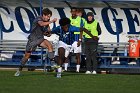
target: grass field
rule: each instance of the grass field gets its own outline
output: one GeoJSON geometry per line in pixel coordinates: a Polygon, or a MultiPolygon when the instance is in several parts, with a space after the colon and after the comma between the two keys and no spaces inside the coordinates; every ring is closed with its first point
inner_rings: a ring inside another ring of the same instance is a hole
{"type": "Polygon", "coordinates": [[[90,75],[86,75],[83,73],[72,73],[68,72],[63,73],[63,77],[61,78],[57,78],[55,77],[55,73],[51,72],[46,73],[46,74],[43,72],[38,72],[30,71],[32,72],[26,71],[22,72],[22,76],[18,77],[14,77],[13,74],[14,76],[15,71],[0,71],[0,93],[140,93],[140,75],[128,75],[110,74],[104,74],[90,75]]]}

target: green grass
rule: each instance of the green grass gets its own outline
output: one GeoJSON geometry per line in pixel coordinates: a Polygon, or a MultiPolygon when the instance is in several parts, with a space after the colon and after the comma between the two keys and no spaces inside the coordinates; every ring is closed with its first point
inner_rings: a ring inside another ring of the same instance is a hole
{"type": "Polygon", "coordinates": [[[57,78],[55,77],[55,73],[50,72],[46,74],[45,74],[42,72],[30,72],[26,71],[22,72],[22,76],[18,77],[14,77],[13,74],[14,76],[15,71],[0,71],[0,93],[140,93],[140,75],[128,75],[110,74],[106,74],[90,75],[86,75],[83,73],[63,73],[63,77],[61,78],[57,78]]]}

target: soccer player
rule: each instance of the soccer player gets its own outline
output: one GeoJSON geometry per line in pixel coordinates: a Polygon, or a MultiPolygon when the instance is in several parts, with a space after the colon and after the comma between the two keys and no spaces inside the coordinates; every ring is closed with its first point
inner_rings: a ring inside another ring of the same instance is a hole
{"type": "MultiPolygon", "coordinates": [[[[80,32],[76,32],[75,30],[74,35],[74,41],[72,45],[73,52],[76,54],[76,62],[77,60],[76,64],[77,62],[76,68],[76,72],[79,72],[81,59],[80,58],[82,50],[81,49],[81,45],[79,46],[76,45],[78,41],[80,34],[80,32]]],[[[79,12],[79,9],[75,8],[72,8],[71,11],[71,18],[70,16],[71,24],[72,26],[79,27],[79,28],[84,26],[84,21],[81,16],[83,15],[79,15],[78,17],[77,13],[81,12],[82,13],[81,9],[79,12]]],[[[69,63],[65,63],[64,67],[65,65],[65,70],[67,70],[67,64],[69,63]]]]}
{"type": "MultiPolygon", "coordinates": [[[[63,63],[68,56],[72,46],[70,45],[75,41],[74,36],[74,32],[80,32],[80,35],[78,40],[76,44],[77,47],[79,47],[81,43],[79,42],[81,42],[82,34],[83,31],[82,28],[77,27],[70,25],[70,19],[68,18],[63,18],[62,20],[61,18],[59,22],[60,26],[59,26],[54,29],[53,29],[51,33],[55,33],[55,34],[59,35],[58,51],[56,54],[57,56],[58,54],[58,68],[57,77],[60,78],[61,78],[62,67],[61,67],[63,63]]],[[[84,31],[91,36],[92,38],[92,34],[87,31],[84,31]]]]}
{"type": "Polygon", "coordinates": [[[41,46],[41,47],[49,49],[48,50],[48,56],[50,59],[54,58],[53,50],[53,46],[52,45],[48,40],[44,39],[44,35],[45,31],[50,31],[50,29],[49,24],[50,24],[57,21],[57,20],[55,17],[53,20],[49,21],[51,16],[52,16],[52,11],[50,9],[46,8],[42,10],[42,16],[38,16],[33,22],[31,34],[28,37],[28,41],[26,47],[25,56],[22,58],[20,67],[19,68],[15,74],[15,76],[19,76],[20,75],[20,71],[22,71],[22,69],[28,60],[31,54],[31,52],[36,50],[37,46],[41,46]]]}
{"type": "Polygon", "coordinates": [[[82,20],[81,20],[83,23],[84,26],[86,20],[85,19],[83,16],[84,11],[85,10],[81,8],[77,8],[76,13],[76,15],[82,18],[82,20]]]}

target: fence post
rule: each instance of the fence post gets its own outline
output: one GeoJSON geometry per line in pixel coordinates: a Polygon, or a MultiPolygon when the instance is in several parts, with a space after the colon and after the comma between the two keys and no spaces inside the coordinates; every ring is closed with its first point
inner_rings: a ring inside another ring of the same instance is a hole
{"type": "Polygon", "coordinates": [[[42,14],[43,5],[41,4],[43,4],[42,0],[40,0],[40,17],[42,14]]]}
{"type": "Polygon", "coordinates": [[[43,65],[43,50],[45,49],[41,48],[41,65],[43,65]]]}
{"type": "MultiPolygon", "coordinates": [[[[2,22],[0,20],[0,40],[4,39],[3,38],[2,26],[2,22]]],[[[1,15],[0,14],[0,16],[1,16],[1,15]]]]}

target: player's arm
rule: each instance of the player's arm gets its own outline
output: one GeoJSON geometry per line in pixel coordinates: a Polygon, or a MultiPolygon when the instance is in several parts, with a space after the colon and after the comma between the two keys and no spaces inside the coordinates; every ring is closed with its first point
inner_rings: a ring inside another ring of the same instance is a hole
{"type": "Polygon", "coordinates": [[[52,34],[56,34],[59,35],[60,31],[60,26],[56,26],[58,27],[53,28],[51,32],[52,34]]]}
{"type": "Polygon", "coordinates": [[[57,21],[57,18],[56,18],[52,19],[52,20],[47,22],[40,20],[38,22],[39,25],[42,26],[47,26],[52,23],[57,21]]]}
{"type": "Polygon", "coordinates": [[[81,26],[80,31],[84,31],[86,33],[95,40],[99,40],[100,39],[96,36],[93,36],[86,28],[82,28],[81,26]]]}
{"type": "Polygon", "coordinates": [[[98,22],[97,27],[98,35],[101,35],[102,31],[101,30],[100,24],[98,22]]]}
{"type": "Polygon", "coordinates": [[[80,28],[80,34],[79,39],[77,45],[79,47],[81,45],[83,33],[82,28],[80,28]]]}
{"type": "Polygon", "coordinates": [[[51,35],[51,31],[50,26],[48,26],[47,31],[44,32],[44,35],[50,37],[51,35]]]}

